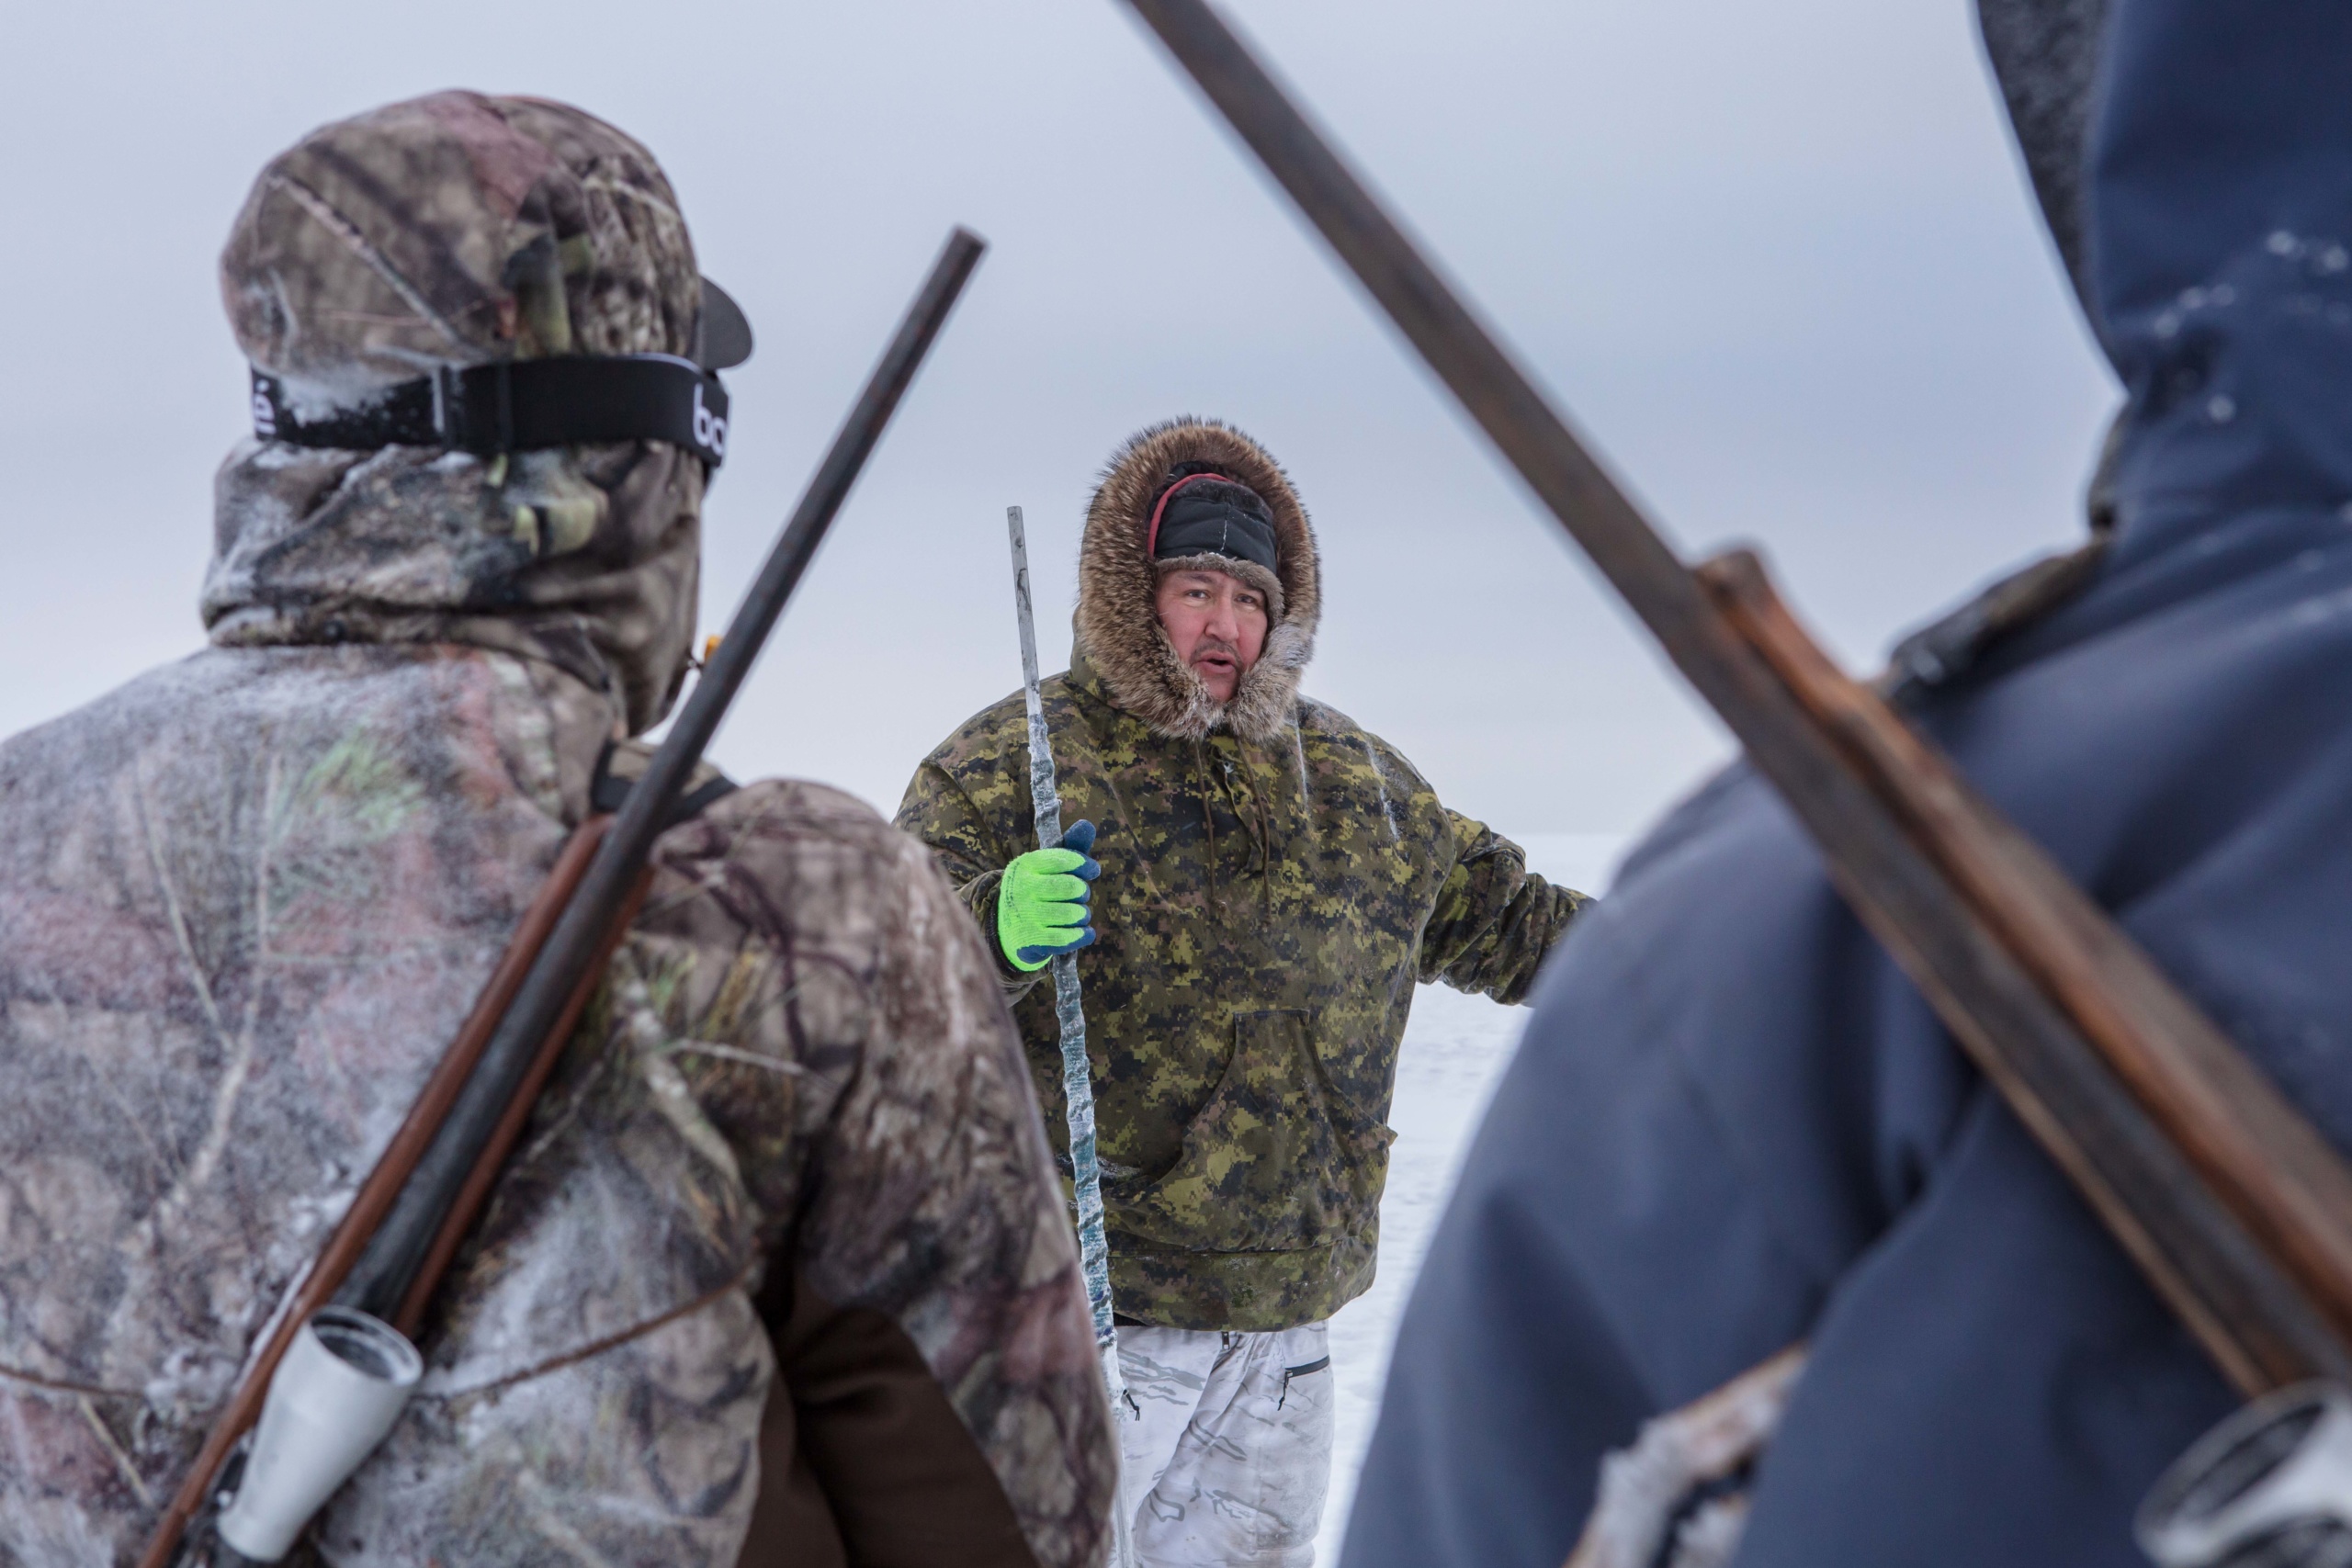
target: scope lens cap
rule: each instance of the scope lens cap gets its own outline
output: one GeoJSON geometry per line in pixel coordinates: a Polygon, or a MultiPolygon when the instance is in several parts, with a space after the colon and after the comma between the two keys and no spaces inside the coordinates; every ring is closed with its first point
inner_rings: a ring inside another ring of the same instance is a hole
{"type": "Polygon", "coordinates": [[[714,281],[706,276],[702,278],[702,299],[695,336],[694,360],[707,370],[724,370],[740,365],[749,359],[754,348],[752,327],[738,303],[714,281]]]}

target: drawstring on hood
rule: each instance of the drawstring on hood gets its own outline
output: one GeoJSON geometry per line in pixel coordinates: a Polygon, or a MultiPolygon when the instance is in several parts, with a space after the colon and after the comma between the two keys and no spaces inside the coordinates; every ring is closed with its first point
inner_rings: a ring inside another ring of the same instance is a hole
{"type": "Polygon", "coordinates": [[[1205,842],[1204,855],[1206,899],[1212,908],[1222,908],[1216,880],[1216,832],[1211,793],[1213,783],[1208,773],[1205,742],[1195,740],[1193,747],[1195,786],[1201,808],[1205,842]]]}
{"type": "MultiPolygon", "coordinates": [[[[693,354],[702,301],[701,279],[675,196],[651,154],[620,131],[573,107],[540,100],[448,92],[387,107],[316,130],[264,169],[235,224],[220,265],[223,299],[240,345],[255,368],[279,378],[306,418],[365,405],[386,388],[435,368],[558,355],[693,354]]],[[[216,479],[216,544],[201,598],[204,621],[218,646],[452,641],[551,662],[606,695],[630,734],[657,724],[681,688],[696,615],[703,461],[689,452],[652,440],[555,448],[488,459],[422,446],[340,452],[249,439],[232,452],[216,479]]]]}
{"type": "Polygon", "coordinates": [[[1255,774],[1248,747],[1238,748],[1241,767],[1251,773],[1246,787],[1237,786],[1235,761],[1222,759],[1221,779],[1209,767],[1209,746],[1205,739],[1193,742],[1193,785],[1201,808],[1204,837],[1204,889],[1211,908],[1224,909],[1216,875],[1216,835],[1212,792],[1220,790],[1238,821],[1250,830],[1254,861],[1246,873],[1260,879],[1262,904],[1270,916],[1272,908],[1273,829],[1266,800],[1267,792],[1255,774]],[[1250,796],[1246,807],[1241,795],[1250,796]]]}

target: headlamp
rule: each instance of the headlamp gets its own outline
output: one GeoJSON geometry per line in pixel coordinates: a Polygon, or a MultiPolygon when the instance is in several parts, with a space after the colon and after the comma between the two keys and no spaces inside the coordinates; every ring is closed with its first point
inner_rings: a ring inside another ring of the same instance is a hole
{"type": "Polygon", "coordinates": [[[255,368],[252,374],[252,412],[255,434],[264,440],[312,447],[363,450],[390,446],[438,446],[487,457],[547,447],[635,440],[661,440],[694,451],[714,470],[725,459],[729,400],[717,372],[747,360],[753,345],[750,325],[731,298],[706,277],[694,360],[668,355],[565,355],[437,368],[433,374],[387,387],[364,404],[305,416],[290,402],[282,379],[255,368]]]}

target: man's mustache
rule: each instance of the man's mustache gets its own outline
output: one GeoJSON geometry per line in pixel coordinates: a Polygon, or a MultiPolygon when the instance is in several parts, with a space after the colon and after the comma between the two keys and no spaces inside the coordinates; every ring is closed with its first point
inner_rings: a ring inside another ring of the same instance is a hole
{"type": "Polygon", "coordinates": [[[1209,656],[1221,653],[1230,659],[1238,668],[1242,662],[1238,645],[1205,636],[1195,645],[1190,662],[1197,664],[1209,656]]]}

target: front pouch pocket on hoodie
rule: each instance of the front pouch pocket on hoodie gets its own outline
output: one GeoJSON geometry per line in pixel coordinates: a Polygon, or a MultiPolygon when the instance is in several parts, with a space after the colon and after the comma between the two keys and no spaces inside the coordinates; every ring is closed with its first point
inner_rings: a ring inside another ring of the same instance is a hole
{"type": "Polygon", "coordinates": [[[1329,1246],[1366,1228],[1376,1214],[1393,1131],[1358,1108],[1332,1084],[1312,1045],[1308,1012],[1286,1010],[1237,1015],[1233,1054],[1219,1086],[1186,1130],[1182,1153],[1165,1175],[1131,1198],[1116,1202],[1108,1215],[1114,1228],[1145,1241],[1179,1250],[1206,1252],[1291,1251],[1329,1246]]]}

